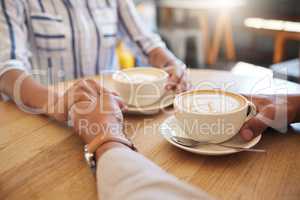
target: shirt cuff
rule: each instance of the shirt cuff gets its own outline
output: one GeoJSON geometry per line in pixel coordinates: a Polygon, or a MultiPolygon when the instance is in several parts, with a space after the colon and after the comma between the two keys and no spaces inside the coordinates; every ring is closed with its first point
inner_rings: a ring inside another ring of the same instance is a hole
{"type": "MultiPolygon", "coordinates": [[[[7,72],[11,70],[20,70],[26,72],[24,73],[29,73],[27,68],[24,66],[23,62],[22,62],[18,60],[9,60],[9,61],[1,63],[0,64],[0,77],[7,72]]],[[[6,95],[5,94],[0,92],[0,96],[1,96],[3,101],[7,101],[11,99],[6,95]]]]}
{"type": "Polygon", "coordinates": [[[21,70],[25,72],[25,73],[29,73],[28,69],[25,67],[24,63],[18,60],[9,60],[9,61],[1,63],[0,64],[0,77],[5,73],[11,70],[21,70]]]}
{"type": "Polygon", "coordinates": [[[153,49],[158,48],[164,48],[165,50],[166,46],[166,45],[161,39],[158,35],[154,34],[154,36],[150,37],[150,39],[145,40],[147,41],[142,41],[143,47],[146,53],[149,54],[153,49]]]}

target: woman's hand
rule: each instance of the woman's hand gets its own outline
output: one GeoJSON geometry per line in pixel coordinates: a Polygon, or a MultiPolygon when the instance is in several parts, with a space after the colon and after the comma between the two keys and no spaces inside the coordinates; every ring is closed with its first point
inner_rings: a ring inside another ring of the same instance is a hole
{"type": "Polygon", "coordinates": [[[90,79],[86,79],[88,80],[80,80],[78,81],[74,84],[61,96],[53,98],[52,97],[48,97],[48,99],[52,99],[43,107],[45,111],[48,116],[52,117],[58,121],[63,123],[67,122],[68,118],[68,113],[72,106],[78,102],[86,101],[90,101],[92,99],[97,98],[97,96],[99,96],[101,89],[100,85],[94,80],[90,79]]]}
{"type": "Polygon", "coordinates": [[[86,144],[90,143],[96,136],[101,135],[104,137],[109,136],[124,137],[123,132],[123,121],[122,108],[124,108],[124,105],[120,98],[115,94],[108,91],[100,86],[99,90],[99,94],[97,98],[91,97],[90,99],[77,102],[71,108],[70,113],[70,117],[72,121],[75,130],[86,144]]]}
{"type": "Polygon", "coordinates": [[[179,93],[187,90],[190,86],[188,83],[186,65],[175,57],[172,53],[165,49],[161,48],[157,48],[153,50],[152,50],[149,55],[149,61],[151,65],[156,66],[167,71],[169,75],[169,80],[166,86],[167,91],[168,90],[173,90],[179,93]]]}
{"type": "Polygon", "coordinates": [[[169,74],[169,79],[167,84],[166,87],[167,90],[173,90],[177,92],[178,93],[183,92],[189,89],[190,86],[187,79],[187,74],[186,65],[179,61],[171,61],[165,69],[169,74]]]}
{"type": "Polygon", "coordinates": [[[253,96],[248,99],[253,102],[256,106],[258,111],[257,115],[244,124],[240,131],[240,134],[244,140],[248,141],[252,139],[261,134],[269,127],[273,128],[277,130],[285,130],[289,124],[294,123],[300,121],[300,96],[266,96],[268,97],[253,96]]]}

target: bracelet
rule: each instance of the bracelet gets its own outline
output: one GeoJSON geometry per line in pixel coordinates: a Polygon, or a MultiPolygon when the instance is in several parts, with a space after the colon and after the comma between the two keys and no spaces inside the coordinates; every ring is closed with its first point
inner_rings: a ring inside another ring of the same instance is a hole
{"type": "Polygon", "coordinates": [[[133,144],[130,140],[126,138],[116,137],[105,137],[103,140],[103,136],[97,136],[93,141],[88,144],[87,143],[87,148],[88,152],[93,153],[95,153],[99,147],[100,148],[103,145],[110,142],[115,142],[120,143],[126,146],[127,146],[134,151],[137,151],[136,147],[133,144]]]}
{"type": "Polygon", "coordinates": [[[127,146],[134,151],[138,152],[136,148],[130,140],[126,138],[114,137],[107,137],[103,139],[103,136],[98,136],[90,143],[84,146],[84,157],[88,165],[95,174],[96,170],[96,161],[95,152],[96,152],[98,148],[107,143],[112,142],[116,142],[124,145],[127,146]]]}

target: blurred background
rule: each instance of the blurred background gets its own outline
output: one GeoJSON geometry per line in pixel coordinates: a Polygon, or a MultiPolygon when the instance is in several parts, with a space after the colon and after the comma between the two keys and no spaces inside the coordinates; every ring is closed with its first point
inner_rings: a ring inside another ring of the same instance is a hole
{"type": "MultiPolygon", "coordinates": [[[[236,67],[244,68],[244,73],[250,73],[253,66],[260,67],[261,72],[269,73],[271,72],[278,76],[282,73],[287,74],[287,78],[298,83],[300,79],[299,49],[300,33],[300,0],[135,0],[136,5],[144,21],[153,31],[158,32],[171,50],[191,68],[231,70],[236,67]]],[[[132,53],[134,56],[134,65],[143,65],[142,59],[137,53],[132,53]]],[[[132,49],[128,46],[127,51],[132,49]]],[[[124,63],[124,67],[129,64],[124,63]]]]}

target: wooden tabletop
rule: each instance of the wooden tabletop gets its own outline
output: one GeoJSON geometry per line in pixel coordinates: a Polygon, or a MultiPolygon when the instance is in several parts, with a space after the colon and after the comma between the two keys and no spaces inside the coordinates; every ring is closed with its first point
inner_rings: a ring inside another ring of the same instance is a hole
{"type": "MultiPolygon", "coordinates": [[[[134,135],[134,142],[141,153],[168,172],[189,183],[206,191],[213,196],[220,199],[300,199],[300,126],[294,126],[290,128],[287,134],[280,134],[272,130],[266,132],[257,147],[266,149],[268,153],[239,153],[234,155],[213,157],[196,155],[180,150],[166,142],[159,134],[158,128],[162,121],[173,114],[171,107],[168,113],[163,113],[153,116],[126,116],[126,123],[133,125],[126,128],[127,135],[134,135]]],[[[72,200],[93,200],[97,199],[97,195],[94,178],[83,159],[82,150],[83,145],[70,129],[51,121],[44,117],[31,115],[19,111],[13,103],[0,101],[0,199],[36,199],[51,200],[55,199],[72,200]]],[[[202,83],[202,87],[218,87],[230,83],[230,90],[245,93],[271,93],[271,89],[267,85],[268,81],[255,79],[251,77],[235,75],[228,72],[218,71],[198,71],[194,70],[190,74],[193,84],[202,83]]],[[[299,85],[284,81],[279,81],[281,87],[285,86],[289,93],[299,93],[300,89],[299,85]]],[[[109,76],[105,76],[105,85],[109,87],[109,76]]],[[[274,92],[278,91],[275,86],[274,92]]]]}

